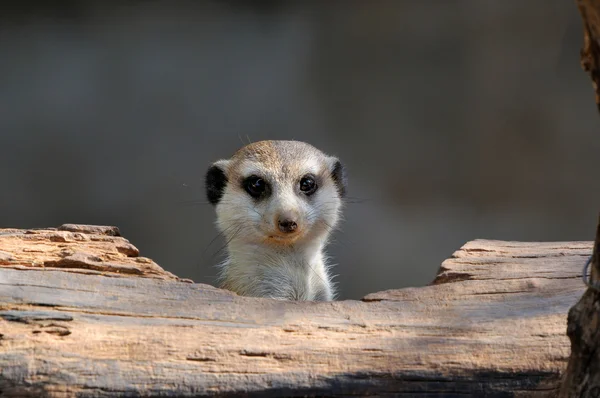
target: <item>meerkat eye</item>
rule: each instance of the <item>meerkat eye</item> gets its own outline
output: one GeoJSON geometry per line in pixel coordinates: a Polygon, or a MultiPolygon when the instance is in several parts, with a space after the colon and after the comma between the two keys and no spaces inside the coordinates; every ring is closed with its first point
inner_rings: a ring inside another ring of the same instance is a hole
{"type": "Polygon", "coordinates": [[[248,193],[248,194],[254,198],[260,197],[266,190],[267,184],[265,180],[257,176],[254,175],[247,178],[244,182],[244,188],[248,193]]]}
{"type": "Polygon", "coordinates": [[[314,178],[312,176],[308,175],[303,177],[300,181],[300,190],[307,195],[312,195],[317,189],[317,185],[314,178]]]}

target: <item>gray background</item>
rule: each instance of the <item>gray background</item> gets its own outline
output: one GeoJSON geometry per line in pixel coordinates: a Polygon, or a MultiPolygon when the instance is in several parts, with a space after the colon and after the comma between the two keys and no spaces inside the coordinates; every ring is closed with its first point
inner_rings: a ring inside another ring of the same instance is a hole
{"type": "Polygon", "coordinates": [[[221,241],[208,245],[215,236],[214,210],[204,202],[203,175],[211,161],[229,156],[248,139],[295,139],[307,141],[345,161],[350,177],[350,197],[342,227],[331,247],[342,298],[356,298],[378,290],[430,283],[440,263],[468,240],[479,238],[518,240],[592,240],[600,195],[598,182],[599,123],[590,80],[578,64],[583,32],[575,2],[559,0],[432,0],[422,1],[281,1],[161,2],[75,2],[1,3],[0,11],[0,227],[46,227],[69,222],[116,225],[146,255],[176,274],[212,284],[221,241]]]}

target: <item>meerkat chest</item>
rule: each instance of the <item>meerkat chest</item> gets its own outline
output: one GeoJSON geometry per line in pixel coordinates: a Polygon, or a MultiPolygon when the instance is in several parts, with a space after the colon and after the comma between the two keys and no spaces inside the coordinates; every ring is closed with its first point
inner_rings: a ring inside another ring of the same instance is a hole
{"type": "Polygon", "coordinates": [[[327,301],[332,299],[331,288],[328,276],[323,271],[322,266],[318,264],[313,265],[293,266],[285,265],[268,269],[262,269],[260,279],[262,282],[261,288],[266,296],[279,299],[294,300],[327,301]]]}
{"type": "Polygon", "coordinates": [[[270,255],[243,259],[230,258],[223,266],[223,287],[243,295],[288,300],[329,301],[333,299],[333,288],[324,263],[320,258],[314,259],[310,263],[298,258],[283,257],[270,255]]]}

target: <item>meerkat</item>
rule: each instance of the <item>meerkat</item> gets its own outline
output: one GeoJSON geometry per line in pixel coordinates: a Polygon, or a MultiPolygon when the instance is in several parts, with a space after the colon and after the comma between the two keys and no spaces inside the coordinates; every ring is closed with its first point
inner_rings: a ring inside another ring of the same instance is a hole
{"type": "Polygon", "coordinates": [[[216,161],[208,170],[205,177],[206,193],[208,200],[216,209],[217,218],[216,225],[226,240],[227,259],[218,265],[220,287],[233,291],[240,295],[287,300],[332,301],[335,296],[334,287],[324,251],[331,233],[337,227],[347,186],[345,169],[339,159],[325,154],[307,143],[296,141],[260,141],[248,145],[238,150],[230,159],[216,161]]]}

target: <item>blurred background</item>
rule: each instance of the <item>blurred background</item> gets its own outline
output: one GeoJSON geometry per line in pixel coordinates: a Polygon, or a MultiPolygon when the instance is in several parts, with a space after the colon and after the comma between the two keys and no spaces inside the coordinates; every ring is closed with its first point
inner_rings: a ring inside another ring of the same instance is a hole
{"type": "Polygon", "coordinates": [[[342,299],[357,299],[372,291],[429,284],[442,261],[467,241],[477,238],[538,241],[592,240],[599,207],[599,117],[590,80],[578,65],[583,33],[575,1],[519,0],[242,1],[3,2],[0,9],[0,227],[46,227],[69,223],[114,225],[147,256],[178,275],[214,285],[215,264],[222,259],[222,242],[216,237],[214,209],[205,202],[203,175],[212,161],[229,156],[249,140],[297,138],[341,158],[348,168],[350,183],[344,222],[330,247],[342,299]]]}

